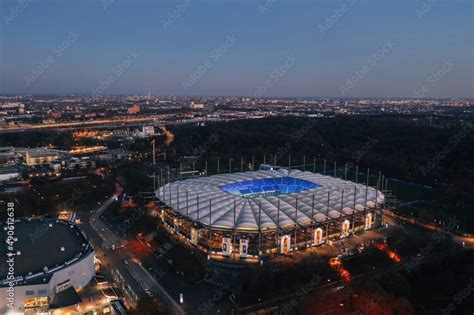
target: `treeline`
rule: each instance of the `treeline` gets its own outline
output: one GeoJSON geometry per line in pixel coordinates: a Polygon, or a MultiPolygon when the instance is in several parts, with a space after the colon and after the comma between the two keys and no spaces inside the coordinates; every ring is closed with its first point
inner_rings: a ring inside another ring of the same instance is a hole
{"type": "Polygon", "coordinates": [[[312,119],[310,118],[284,117],[237,121],[225,123],[212,123],[204,127],[190,126],[182,126],[171,128],[176,137],[173,145],[178,156],[187,155],[197,155],[211,160],[217,156],[221,156],[221,161],[229,157],[236,159],[243,155],[247,162],[253,156],[261,160],[263,155],[267,155],[267,161],[271,161],[270,156],[277,153],[279,157],[278,164],[287,165],[289,153],[293,164],[301,164],[305,154],[307,158],[307,163],[311,163],[313,155],[321,159],[335,160],[339,163],[351,162],[363,168],[379,169],[389,176],[440,187],[450,196],[462,197],[463,200],[473,202],[474,176],[474,121],[466,121],[462,123],[453,118],[451,123],[442,127],[432,127],[418,124],[416,119],[385,116],[365,117],[343,117],[312,119]]]}

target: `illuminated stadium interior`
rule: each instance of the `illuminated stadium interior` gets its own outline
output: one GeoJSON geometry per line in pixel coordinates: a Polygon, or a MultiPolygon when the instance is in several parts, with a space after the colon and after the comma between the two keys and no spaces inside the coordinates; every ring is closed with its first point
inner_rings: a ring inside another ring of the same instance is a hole
{"type": "Polygon", "coordinates": [[[251,198],[256,197],[285,194],[289,194],[316,188],[316,184],[302,179],[286,176],[285,177],[267,178],[242,181],[220,186],[220,189],[231,194],[238,196],[251,198]]]}

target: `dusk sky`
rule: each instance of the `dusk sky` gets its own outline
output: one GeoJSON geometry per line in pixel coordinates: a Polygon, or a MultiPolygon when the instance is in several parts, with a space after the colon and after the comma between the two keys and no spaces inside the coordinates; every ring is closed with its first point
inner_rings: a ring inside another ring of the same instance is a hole
{"type": "Polygon", "coordinates": [[[474,97],[473,18],[473,0],[348,0],[344,1],[230,0],[181,0],[177,1],[119,0],[20,0],[0,0],[0,93],[75,93],[98,94],[147,94],[149,88],[153,95],[325,96],[370,97],[474,97]]]}

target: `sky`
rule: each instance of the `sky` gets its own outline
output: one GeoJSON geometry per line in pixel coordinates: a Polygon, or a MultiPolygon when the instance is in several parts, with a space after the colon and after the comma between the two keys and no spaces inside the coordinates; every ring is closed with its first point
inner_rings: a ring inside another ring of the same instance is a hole
{"type": "Polygon", "coordinates": [[[424,98],[439,97],[474,98],[474,64],[473,45],[474,12],[473,0],[199,0],[0,0],[0,93],[63,94],[148,94],[149,89],[152,95],[198,95],[314,97],[405,97],[424,98]]]}

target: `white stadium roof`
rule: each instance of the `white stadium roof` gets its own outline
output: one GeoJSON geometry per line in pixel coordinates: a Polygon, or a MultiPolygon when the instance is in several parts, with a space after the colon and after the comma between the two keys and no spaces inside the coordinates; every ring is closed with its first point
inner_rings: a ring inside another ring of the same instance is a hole
{"type": "MultiPolygon", "coordinates": [[[[366,200],[366,186],[325,175],[297,170],[280,169],[276,170],[263,170],[239,173],[232,173],[189,179],[167,184],[159,188],[157,195],[165,204],[192,220],[201,222],[204,226],[209,226],[209,209],[211,209],[212,228],[233,229],[235,216],[235,229],[244,230],[258,230],[259,214],[262,229],[275,229],[278,221],[280,228],[286,228],[295,227],[295,220],[298,225],[305,226],[310,224],[312,213],[315,222],[323,222],[329,219],[335,219],[365,210],[366,200]],[[328,209],[328,191],[330,196],[328,209]],[[313,208],[313,194],[314,196],[314,211],[313,208]],[[345,192],[342,200],[342,191],[345,192]]],[[[384,199],[383,193],[369,186],[367,192],[367,208],[375,208],[375,202],[382,203],[384,199]]]]}

